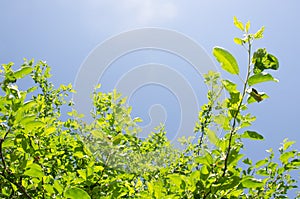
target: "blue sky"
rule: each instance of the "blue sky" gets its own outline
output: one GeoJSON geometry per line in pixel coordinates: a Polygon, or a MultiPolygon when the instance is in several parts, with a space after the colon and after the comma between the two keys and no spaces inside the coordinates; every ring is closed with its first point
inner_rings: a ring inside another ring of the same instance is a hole
{"type": "MultiPolygon", "coordinates": [[[[0,1],[0,63],[14,62],[18,64],[22,63],[23,58],[35,58],[35,60],[46,60],[48,64],[52,66],[53,80],[55,85],[73,83],[80,67],[84,60],[95,47],[109,38],[122,32],[138,28],[151,27],[165,28],[177,31],[191,38],[204,48],[212,58],[211,49],[216,45],[225,47],[235,55],[240,63],[241,69],[246,63],[246,54],[241,47],[234,44],[232,39],[241,33],[234,27],[232,21],[234,15],[245,22],[250,19],[252,25],[251,30],[256,32],[263,24],[266,28],[265,38],[256,43],[255,47],[264,47],[279,58],[280,68],[278,72],[272,74],[281,81],[277,83],[266,83],[257,89],[267,92],[270,98],[259,104],[250,105],[250,111],[258,117],[253,128],[265,136],[266,140],[260,143],[247,142],[247,153],[255,159],[260,151],[271,148],[277,149],[281,141],[287,137],[298,142],[296,146],[300,149],[300,133],[299,126],[300,99],[299,88],[300,84],[299,49],[300,44],[299,11],[300,6],[298,1],[229,1],[203,1],[195,0],[191,1],[167,0],[162,1],[154,0],[122,0],[98,1],[94,0],[76,1],[67,0],[37,1],[11,1],[0,1]]],[[[162,59],[164,63],[182,63],[175,57],[169,59],[169,55],[145,52],[142,56],[124,58],[120,63],[135,66],[145,61],[157,60],[162,59]]],[[[133,110],[136,115],[141,114],[145,116],[143,105],[136,100],[137,110],[133,110]]],[[[190,74],[190,83],[194,85],[199,84],[199,88],[204,86],[201,82],[190,74]]],[[[175,112],[168,115],[176,115],[172,120],[171,116],[169,123],[177,126],[178,117],[175,112]]],[[[201,102],[205,102],[205,92],[201,91],[197,93],[201,102]]],[[[153,103],[158,103],[155,97],[157,93],[153,90],[144,90],[145,93],[150,92],[154,96],[153,103]]],[[[172,101],[176,107],[176,99],[166,99],[163,103],[172,101]]],[[[223,71],[222,77],[230,77],[223,71]]],[[[173,97],[166,92],[166,97],[173,97]]],[[[166,107],[167,111],[174,108],[166,107]]],[[[147,103],[152,102],[150,98],[147,103]]]]}

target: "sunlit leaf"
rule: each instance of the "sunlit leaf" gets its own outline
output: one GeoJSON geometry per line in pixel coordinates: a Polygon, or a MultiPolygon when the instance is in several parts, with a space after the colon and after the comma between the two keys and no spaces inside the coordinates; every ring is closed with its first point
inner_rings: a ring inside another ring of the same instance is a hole
{"type": "Polygon", "coordinates": [[[29,74],[33,71],[33,68],[31,67],[26,66],[28,67],[24,67],[20,69],[17,71],[15,71],[14,76],[18,79],[20,79],[29,74]]]}
{"type": "Polygon", "coordinates": [[[64,195],[66,197],[64,198],[75,199],[88,199],[92,198],[88,195],[88,193],[82,189],[75,187],[74,187],[67,189],[67,190],[64,195]]]}
{"type": "Polygon", "coordinates": [[[234,38],[234,42],[239,45],[243,45],[244,41],[242,39],[238,38],[234,38]]]}
{"type": "Polygon", "coordinates": [[[283,164],[287,164],[289,159],[293,157],[296,153],[296,151],[290,151],[288,152],[284,152],[284,153],[280,155],[280,160],[283,164]]]}
{"type": "Polygon", "coordinates": [[[222,80],[222,83],[227,91],[230,93],[233,92],[237,92],[237,85],[234,83],[228,80],[222,80]]]}
{"type": "Polygon", "coordinates": [[[236,60],[228,51],[223,48],[219,47],[214,47],[213,50],[213,54],[224,70],[232,74],[239,74],[239,69],[238,64],[236,60]]]}
{"type": "Polygon", "coordinates": [[[248,32],[250,28],[250,21],[247,21],[245,28],[246,32],[248,32]]]}
{"type": "Polygon", "coordinates": [[[278,80],[274,78],[271,74],[263,73],[257,73],[259,74],[255,74],[248,79],[248,85],[250,86],[260,83],[270,81],[278,82],[278,80]]]}
{"type": "Polygon", "coordinates": [[[263,35],[265,27],[264,26],[262,27],[254,34],[254,38],[256,39],[260,39],[263,38],[263,35]]]}
{"type": "Polygon", "coordinates": [[[283,150],[285,151],[291,146],[297,142],[293,141],[287,141],[287,139],[285,139],[283,145],[283,150]]]}
{"type": "Polygon", "coordinates": [[[238,20],[236,16],[234,16],[234,25],[239,29],[242,31],[246,30],[244,28],[244,26],[242,22],[238,20]]]}
{"type": "Polygon", "coordinates": [[[24,174],[25,175],[29,176],[34,177],[42,178],[44,175],[43,171],[40,165],[34,163],[32,164],[27,167],[29,169],[25,171],[24,174]]]}
{"type": "Polygon", "coordinates": [[[265,185],[261,180],[253,178],[254,177],[244,177],[244,179],[242,181],[242,185],[247,188],[256,188],[263,187],[265,185]]]}

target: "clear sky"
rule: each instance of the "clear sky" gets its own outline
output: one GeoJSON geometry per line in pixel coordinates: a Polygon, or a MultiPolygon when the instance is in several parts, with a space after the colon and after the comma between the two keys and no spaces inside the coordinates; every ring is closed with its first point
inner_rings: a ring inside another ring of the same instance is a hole
{"type": "MultiPolygon", "coordinates": [[[[270,98],[259,104],[250,105],[250,111],[258,117],[253,128],[265,136],[266,140],[260,143],[252,142],[247,142],[247,152],[254,159],[263,154],[259,151],[271,148],[277,149],[281,141],[287,137],[298,142],[296,147],[300,149],[300,131],[299,127],[300,97],[299,91],[300,81],[299,51],[300,42],[299,11],[300,5],[299,1],[265,1],[255,0],[251,1],[233,0],[223,1],[212,0],[208,1],[194,0],[189,1],[169,0],[160,1],[156,0],[86,0],[82,1],[66,0],[36,1],[32,0],[25,1],[7,0],[0,2],[0,63],[14,62],[19,65],[24,58],[39,60],[46,60],[48,64],[52,66],[53,80],[55,85],[73,83],[81,65],[94,48],[109,38],[122,32],[144,27],[157,27],[177,31],[191,38],[204,48],[213,61],[211,49],[216,45],[225,47],[237,56],[241,68],[245,67],[246,57],[244,50],[233,43],[233,38],[241,34],[233,25],[233,16],[236,16],[244,22],[250,20],[252,24],[251,30],[256,32],[263,24],[266,28],[264,39],[256,43],[255,47],[264,47],[279,58],[280,68],[278,72],[272,74],[281,81],[277,83],[268,83],[257,87],[261,90],[267,92],[270,98]]],[[[158,103],[157,98],[163,99],[161,104],[165,106],[169,121],[167,124],[177,128],[179,118],[176,111],[172,112],[177,103],[168,92],[157,95],[160,88],[156,91],[145,88],[144,93],[135,96],[142,99],[147,91],[155,99],[144,100],[145,104],[138,100],[132,102],[137,107],[133,112],[137,115],[145,116],[145,121],[149,120],[146,113],[147,109],[143,105],[150,106],[149,102],[158,103]]],[[[167,54],[148,51],[141,54],[132,54],[124,57],[119,64],[134,66],[145,63],[162,60],[163,64],[173,65],[177,63],[184,65],[178,58],[171,57],[167,54]]],[[[202,86],[203,79],[198,79],[193,76],[192,71],[186,76],[197,91],[202,86]]],[[[198,93],[200,104],[206,101],[202,87],[198,93]]],[[[118,74],[116,69],[110,73],[118,74]]],[[[223,77],[228,77],[222,70],[223,77]]],[[[173,130],[168,125],[166,129],[173,130]]]]}

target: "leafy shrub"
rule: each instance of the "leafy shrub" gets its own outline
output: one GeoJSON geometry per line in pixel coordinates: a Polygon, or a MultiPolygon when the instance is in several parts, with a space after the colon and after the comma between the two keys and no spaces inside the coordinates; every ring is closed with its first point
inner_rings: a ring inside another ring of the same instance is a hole
{"type": "MultiPolygon", "coordinates": [[[[254,34],[249,33],[250,22],[244,24],[234,17],[234,25],[244,33],[243,38],[235,38],[234,42],[244,47],[248,55],[248,62],[245,79],[241,77],[237,61],[228,51],[220,47],[214,47],[213,53],[222,68],[229,73],[240,78],[242,82],[240,90],[238,84],[226,79],[221,79],[220,74],[212,71],[204,76],[205,82],[210,89],[207,94],[208,103],[202,106],[195,128],[196,143],[182,137],[182,143],[187,147],[182,151],[176,150],[169,142],[163,127],[157,129],[144,140],[138,138],[140,118],[130,118],[131,108],[125,105],[126,99],[115,91],[108,93],[98,92],[97,87],[93,94],[93,122],[87,123],[82,120],[82,115],[73,110],[67,116],[61,117],[61,107],[66,106],[72,108],[72,103],[66,100],[73,91],[72,85],[62,85],[57,89],[49,82],[50,68],[46,63],[41,61],[37,63],[25,60],[24,64],[17,70],[13,70],[13,63],[3,64],[1,72],[0,123],[0,198],[179,198],[286,198],[289,191],[298,188],[296,179],[291,175],[291,171],[299,171],[300,163],[299,152],[291,147],[296,142],[285,139],[279,150],[279,160],[275,160],[273,149],[268,150],[269,156],[255,163],[241,153],[244,139],[263,140],[263,136],[249,128],[256,117],[247,112],[248,104],[262,101],[268,97],[266,93],[259,92],[252,86],[269,81],[278,82],[268,71],[278,69],[279,65],[277,58],[260,47],[252,53],[254,41],[263,37],[264,27],[254,34]],[[25,90],[19,90],[18,83],[25,78],[31,78],[33,86],[25,90]],[[228,93],[228,97],[221,101],[220,96],[223,91],[228,93]],[[219,131],[225,132],[223,137],[217,137],[219,131]]],[[[299,192],[295,197],[300,198],[299,192]]]]}

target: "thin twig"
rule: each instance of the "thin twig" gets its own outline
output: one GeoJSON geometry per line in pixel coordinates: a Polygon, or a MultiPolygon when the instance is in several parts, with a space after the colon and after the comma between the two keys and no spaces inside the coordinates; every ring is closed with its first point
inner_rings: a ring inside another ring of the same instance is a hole
{"type": "Polygon", "coordinates": [[[248,63],[247,74],[246,79],[244,83],[242,95],[241,99],[235,114],[233,118],[233,123],[230,131],[229,144],[228,142],[227,152],[226,154],[224,166],[223,173],[222,177],[224,177],[226,173],[228,165],[228,161],[230,152],[231,150],[231,146],[232,138],[235,133],[235,129],[237,120],[237,117],[240,111],[243,101],[244,98],[246,94],[246,92],[249,76],[250,78],[251,70],[251,41],[249,41],[248,44],[248,50],[247,48],[248,54],[248,63]]]}

